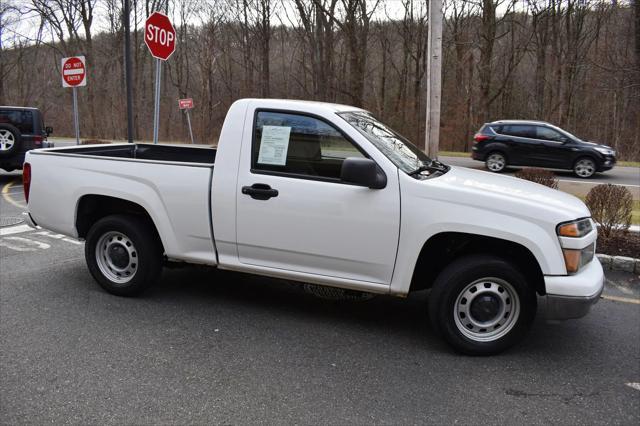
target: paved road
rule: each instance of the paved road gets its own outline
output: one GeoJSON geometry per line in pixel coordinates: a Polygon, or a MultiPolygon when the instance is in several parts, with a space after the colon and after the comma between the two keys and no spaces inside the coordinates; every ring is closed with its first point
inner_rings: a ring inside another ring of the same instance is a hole
{"type": "MultiPolygon", "coordinates": [[[[605,295],[625,302],[602,299],[584,319],[554,324],[537,321],[525,342],[499,357],[479,358],[457,356],[435,336],[427,323],[424,293],[416,293],[406,300],[382,297],[365,302],[325,301],[302,292],[300,287],[276,280],[195,267],[165,271],[159,284],[143,298],[129,299],[106,295],[93,281],[84,265],[82,244],[51,232],[0,227],[0,424],[31,423],[133,424],[154,423],[289,423],[317,424],[376,423],[639,424],[640,412],[640,308],[636,276],[611,275],[605,295]]],[[[13,205],[0,198],[0,215],[17,215],[24,200],[18,187],[11,187],[13,205]]],[[[0,177],[0,186],[12,178],[0,177]]]]}

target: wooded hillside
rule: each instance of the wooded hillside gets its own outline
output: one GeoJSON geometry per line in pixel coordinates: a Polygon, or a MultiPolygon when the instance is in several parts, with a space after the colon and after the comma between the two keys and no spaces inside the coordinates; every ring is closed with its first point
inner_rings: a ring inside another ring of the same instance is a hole
{"type": "MultiPolygon", "coordinates": [[[[427,0],[188,0],[169,2],[169,15],[177,23],[177,49],[163,69],[160,140],[188,140],[186,119],[177,107],[177,98],[194,97],[195,107],[192,118],[197,143],[215,142],[228,105],[242,97],[300,98],[350,104],[366,108],[419,145],[424,145],[427,14],[427,0]]],[[[560,126],[585,139],[615,146],[623,159],[640,160],[640,2],[581,0],[445,0],[441,150],[469,150],[474,132],[486,121],[511,118],[542,119],[560,126]]],[[[59,75],[60,57],[84,53],[89,66],[88,87],[80,89],[81,137],[126,138],[122,13],[120,0],[33,0],[24,2],[4,2],[0,16],[2,43],[0,54],[0,104],[37,106],[45,112],[47,124],[55,127],[55,135],[72,135],[71,90],[62,88],[59,75]],[[24,28],[24,18],[37,16],[38,28],[24,28]]],[[[132,0],[132,45],[136,139],[152,139],[154,63],[144,44],[142,30],[146,16],[165,2],[132,0]]]]}

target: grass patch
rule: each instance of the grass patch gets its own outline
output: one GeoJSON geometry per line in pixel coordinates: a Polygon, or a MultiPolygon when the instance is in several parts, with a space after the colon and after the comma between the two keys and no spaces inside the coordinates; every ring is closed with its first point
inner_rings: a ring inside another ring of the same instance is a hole
{"type": "Polygon", "coordinates": [[[616,165],[618,166],[627,167],[640,167],[640,161],[618,161],[616,165]]]}

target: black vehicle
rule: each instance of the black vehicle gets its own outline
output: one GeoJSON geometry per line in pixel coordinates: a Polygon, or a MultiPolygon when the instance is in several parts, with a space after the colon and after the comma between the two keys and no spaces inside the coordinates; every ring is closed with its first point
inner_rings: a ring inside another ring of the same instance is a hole
{"type": "Polygon", "coordinates": [[[25,153],[29,150],[39,148],[51,147],[54,145],[45,140],[53,130],[51,127],[44,127],[44,123],[42,114],[37,108],[8,106],[0,106],[0,169],[7,171],[12,171],[16,169],[21,169],[24,162],[25,153]]]}
{"type": "Polygon", "coordinates": [[[513,120],[503,120],[484,124],[474,137],[474,145],[472,149],[472,159],[484,161],[488,170],[495,172],[502,172],[507,166],[527,166],[571,170],[579,177],[588,178],[599,172],[610,170],[616,164],[616,153],[611,147],[584,141],[566,131],[546,122],[513,120]]]}

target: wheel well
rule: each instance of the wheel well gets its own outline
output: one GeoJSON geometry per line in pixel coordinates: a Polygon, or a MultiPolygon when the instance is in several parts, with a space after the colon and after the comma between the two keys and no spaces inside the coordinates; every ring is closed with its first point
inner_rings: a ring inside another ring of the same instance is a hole
{"type": "Polygon", "coordinates": [[[77,209],[76,222],[76,229],[80,238],[85,238],[93,224],[104,217],[115,214],[129,214],[144,218],[151,224],[159,237],[159,235],[151,217],[143,207],[136,203],[126,200],[108,196],[100,195],[84,195],[79,201],[77,209]]]}
{"type": "Polygon", "coordinates": [[[466,233],[450,232],[433,235],[422,248],[415,267],[409,292],[430,288],[436,278],[443,269],[454,260],[463,256],[478,253],[495,255],[515,264],[525,277],[534,287],[537,293],[541,295],[545,295],[544,277],[536,259],[529,249],[517,243],[497,238],[466,233]]]}

